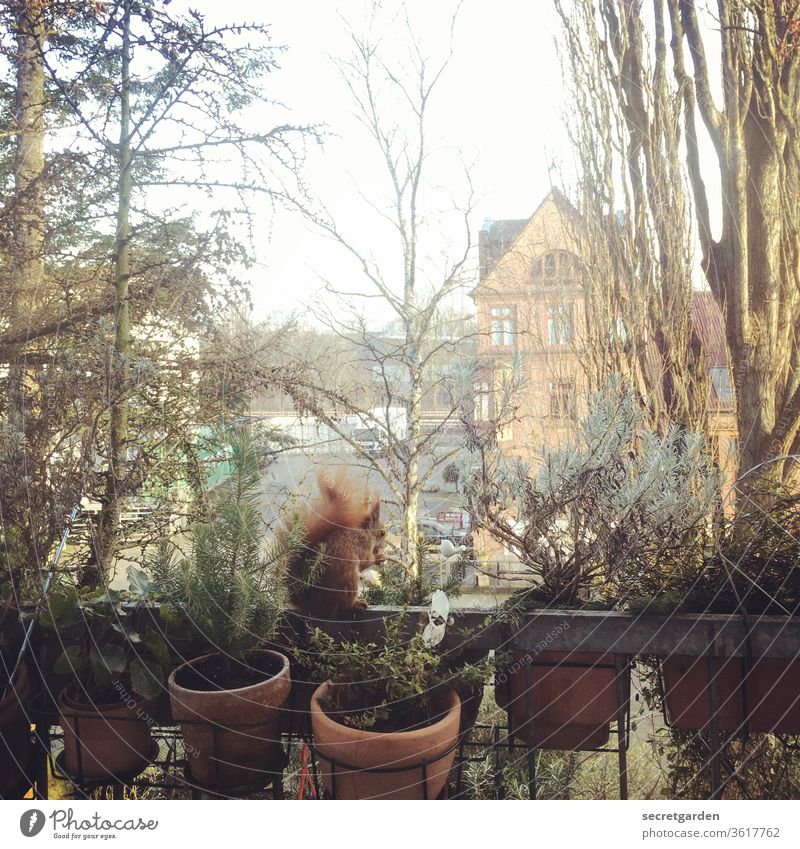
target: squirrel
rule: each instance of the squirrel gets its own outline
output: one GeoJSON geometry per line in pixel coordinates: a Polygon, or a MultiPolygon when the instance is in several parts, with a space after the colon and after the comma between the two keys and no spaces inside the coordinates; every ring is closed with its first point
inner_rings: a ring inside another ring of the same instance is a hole
{"type": "Polygon", "coordinates": [[[349,617],[354,610],[366,607],[366,602],[357,598],[360,574],[383,562],[385,531],[380,519],[380,498],[356,487],[348,478],[346,469],[342,469],[334,476],[326,469],[318,475],[319,496],[302,511],[291,518],[293,523],[300,523],[303,531],[301,549],[289,557],[287,568],[290,601],[296,610],[312,618],[338,620],[349,617]]]}

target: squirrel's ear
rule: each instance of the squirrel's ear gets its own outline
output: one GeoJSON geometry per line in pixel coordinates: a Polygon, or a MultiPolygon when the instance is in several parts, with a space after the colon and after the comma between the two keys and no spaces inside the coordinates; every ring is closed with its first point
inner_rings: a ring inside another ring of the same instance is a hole
{"type": "Polygon", "coordinates": [[[376,496],[374,501],[365,496],[365,503],[367,510],[363,517],[362,528],[366,529],[379,521],[380,509],[380,497],[376,496]]]}

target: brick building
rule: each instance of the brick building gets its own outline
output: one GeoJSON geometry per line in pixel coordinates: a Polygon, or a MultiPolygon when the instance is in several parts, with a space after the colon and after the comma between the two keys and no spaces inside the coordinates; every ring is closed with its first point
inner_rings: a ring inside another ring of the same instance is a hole
{"type": "MultiPolygon", "coordinates": [[[[569,218],[577,214],[569,202],[558,192],[551,190],[528,220],[486,221],[479,235],[480,279],[472,294],[478,311],[479,359],[482,367],[475,413],[482,419],[492,418],[498,387],[515,362],[525,381],[515,422],[501,434],[501,442],[509,452],[534,460],[543,445],[556,443],[570,432],[572,419],[579,414],[587,396],[585,373],[580,360],[587,356],[590,337],[597,329],[587,326],[578,252],[569,218]]],[[[710,293],[698,291],[694,293],[692,317],[709,366],[712,437],[724,465],[735,445],[735,420],[733,394],[721,312],[710,293]]]]}
{"type": "MultiPolygon", "coordinates": [[[[485,221],[479,235],[479,281],[472,293],[477,309],[479,377],[475,409],[477,419],[493,420],[500,386],[512,370],[525,381],[516,398],[517,409],[513,423],[498,435],[505,454],[536,462],[544,446],[557,444],[570,435],[575,417],[581,415],[587,399],[587,381],[581,358],[587,357],[592,333],[601,332],[586,325],[585,292],[581,281],[577,247],[569,221],[577,212],[558,191],[550,192],[528,220],[485,221]]],[[[709,366],[710,388],[711,434],[721,465],[733,471],[736,428],[733,393],[721,312],[710,293],[695,291],[691,316],[709,366]]],[[[489,571],[500,578],[512,576],[521,569],[512,554],[487,537],[481,536],[475,541],[489,571]]]]}

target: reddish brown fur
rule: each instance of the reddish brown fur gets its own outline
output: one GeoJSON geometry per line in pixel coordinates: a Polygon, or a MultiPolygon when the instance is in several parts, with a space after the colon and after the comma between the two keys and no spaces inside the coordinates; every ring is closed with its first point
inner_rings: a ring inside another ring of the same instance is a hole
{"type": "Polygon", "coordinates": [[[347,618],[355,608],[367,606],[357,598],[360,574],[382,561],[385,532],[380,521],[380,500],[378,496],[370,497],[364,489],[358,489],[349,481],[345,470],[340,470],[335,478],[328,472],[321,473],[318,480],[320,492],[318,497],[304,512],[302,517],[305,527],[303,552],[294,558],[288,569],[299,575],[324,546],[324,572],[312,587],[296,583],[290,599],[295,609],[312,617],[331,620],[347,618]]]}

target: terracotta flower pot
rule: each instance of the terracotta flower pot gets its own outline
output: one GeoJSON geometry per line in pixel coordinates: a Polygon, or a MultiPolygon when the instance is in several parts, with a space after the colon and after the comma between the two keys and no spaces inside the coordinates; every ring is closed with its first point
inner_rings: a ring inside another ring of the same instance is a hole
{"type": "Polygon", "coordinates": [[[192,777],[203,785],[231,790],[268,782],[282,767],[282,752],[280,736],[280,710],[289,695],[291,684],[288,658],[274,650],[258,650],[255,654],[276,665],[279,671],[261,682],[231,690],[206,690],[192,689],[179,683],[189,670],[194,674],[202,674],[203,665],[222,656],[218,654],[205,655],[176,668],[169,677],[169,688],[173,715],[180,724],[187,751],[187,758],[192,777]]]}
{"type": "Polygon", "coordinates": [[[532,727],[534,744],[539,748],[576,751],[600,748],[608,743],[610,734],[609,725],[616,720],[616,670],[614,656],[583,652],[543,652],[533,655],[523,652],[515,652],[508,667],[496,676],[496,699],[499,706],[507,710],[514,736],[527,744],[532,727]],[[533,717],[529,716],[526,680],[526,667],[529,663],[531,672],[533,717]]]}
{"type": "Polygon", "coordinates": [[[61,691],[58,700],[64,737],[64,768],[69,775],[81,781],[104,780],[110,778],[136,775],[146,767],[151,754],[152,740],[150,732],[150,702],[123,692],[120,702],[97,705],[78,701],[70,692],[72,684],[61,691]]]}
{"type": "Polygon", "coordinates": [[[429,725],[402,732],[385,733],[360,730],[338,723],[324,711],[321,704],[332,685],[329,681],[317,689],[311,700],[312,728],[319,759],[319,771],[329,794],[335,799],[435,799],[444,788],[455,757],[461,710],[460,699],[454,690],[448,691],[441,700],[441,718],[429,725]]]}
{"type": "Polygon", "coordinates": [[[466,688],[458,694],[461,701],[460,734],[466,737],[472,729],[477,721],[483,697],[483,685],[478,688],[466,688]]]}
{"type": "MultiPolygon", "coordinates": [[[[719,706],[717,717],[719,729],[723,731],[744,730],[746,713],[749,732],[772,733],[800,734],[800,660],[765,658],[755,660],[747,674],[743,675],[742,659],[735,657],[717,658],[717,673],[716,678],[719,706]]],[[[661,666],[668,721],[673,728],[696,730],[706,727],[710,722],[709,679],[707,657],[674,656],[663,660],[661,666]]]]}
{"type": "Polygon", "coordinates": [[[0,703],[0,798],[14,798],[13,794],[22,789],[26,779],[26,770],[30,753],[30,721],[26,713],[31,691],[30,676],[26,665],[22,663],[18,669],[14,683],[0,703]]]}

